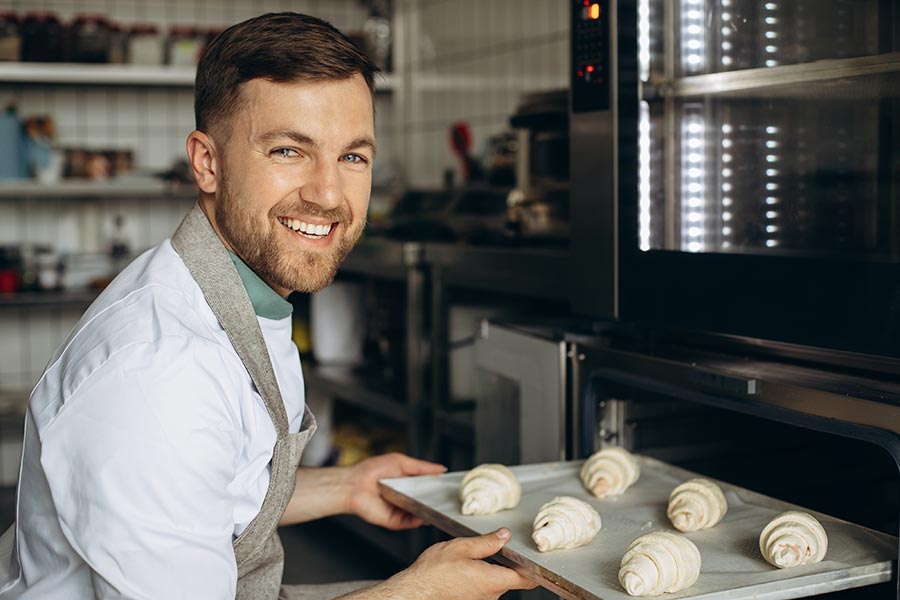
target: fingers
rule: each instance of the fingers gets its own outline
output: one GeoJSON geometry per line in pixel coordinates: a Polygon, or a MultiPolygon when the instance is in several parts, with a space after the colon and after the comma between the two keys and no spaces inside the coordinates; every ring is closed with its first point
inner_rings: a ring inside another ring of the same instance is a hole
{"type": "Polygon", "coordinates": [[[506,528],[501,528],[493,532],[479,536],[464,538],[458,538],[450,542],[455,547],[468,558],[479,559],[486,558],[495,554],[500,551],[504,544],[510,539],[511,535],[510,531],[506,528]]]}
{"type": "Polygon", "coordinates": [[[434,475],[443,473],[448,470],[445,466],[435,463],[413,458],[403,454],[398,453],[397,456],[403,475],[434,475]]]}
{"type": "Polygon", "coordinates": [[[492,584],[505,590],[525,590],[532,589],[538,586],[537,582],[521,574],[514,569],[498,565],[486,565],[491,569],[490,574],[490,580],[492,584]]]}

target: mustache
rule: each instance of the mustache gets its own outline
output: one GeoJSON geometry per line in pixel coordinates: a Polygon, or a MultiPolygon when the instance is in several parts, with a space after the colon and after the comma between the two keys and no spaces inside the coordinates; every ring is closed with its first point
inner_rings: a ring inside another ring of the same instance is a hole
{"type": "Polygon", "coordinates": [[[283,216],[300,219],[307,217],[328,220],[334,222],[350,221],[350,213],[344,205],[329,209],[323,209],[314,203],[306,202],[300,204],[280,205],[274,207],[271,212],[274,217],[283,216]]]}

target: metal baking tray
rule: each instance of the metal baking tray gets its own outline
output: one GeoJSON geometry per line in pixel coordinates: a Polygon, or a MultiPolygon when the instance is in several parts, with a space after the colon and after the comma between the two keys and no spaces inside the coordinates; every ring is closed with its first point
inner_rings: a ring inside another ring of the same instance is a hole
{"type": "MultiPolygon", "coordinates": [[[[567,599],[624,600],[630,598],[617,581],[620,560],[631,540],[653,530],[674,530],[665,514],[669,493],[680,482],[699,475],[648,457],[637,456],[642,471],[639,480],[621,496],[600,501],[582,487],[579,477],[580,461],[511,466],[522,486],[522,499],[516,508],[487,516],[465,516],[460,513],[459,486],[465,472],[381,480],[381,493],[392,502],[453,536],[468,536],[486,533],[504,525],[512,531],[512,538],[495,559],[528,575],[546,588],[567,599]],[[531,538],[533,519],[542,504],[562,494],[588,501],[601,515],[602,527],[596,538],[585,547],[539,553],[531,538]]],[[[707,600],[779,600],[801,597],[889,581],[898,548],[898,538],[718,481],[728,501],[728,511],[723,520],[713,528],[684,535],[698,546],[702,559],[701,575],[694,585],[677,593],[662,595],[666,599],[693,598],[707,600]],[[758,535],[771,518],[786,510],[805,510],[819,518],[829,538],[828,552],[822,563],[780,570],[764,561],[758,547],[758,535]]]]}

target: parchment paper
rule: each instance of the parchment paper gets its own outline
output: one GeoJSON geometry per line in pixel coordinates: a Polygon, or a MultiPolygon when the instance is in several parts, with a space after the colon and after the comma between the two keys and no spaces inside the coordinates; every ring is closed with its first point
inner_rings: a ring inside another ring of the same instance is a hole
{"type": "MultiPolygon", "coordinates": [[[[486,516],[465,516],[460,513],[459,486],[465,471],[434,476],[382,480],[382,492],[392,501],[448,533],[459,536],[486,533],[504,525],[512,531],[512,538],[502,552],[507,561],[565,598],[619,600],[630,598],[621,587],[617,577],[621,557],[632,540],[653,530],[675,531],[666,515],[667,498],[674,487],[689,478],[701,476],[654,459],[637,456],[642,471],[639,480],[621,496],[600,501],[584,489],[578,477],[581,461],[512,466],[522,486],[522,498],[517,508],[486,516]],[[588,501],[601,515],[602,528],[592,542],[580,548],[540,553],[531,538],[533,518],[544,503],[562,494],[588,501]]],[[[683,534],[697,545],[703,557],[700,578],[692,587],[663,598],[742,599],[788,599],[890,580],[891,564],[898,556],[897,538],[718,481],[728,501],[728,512],[720,523],[707,530],[683,534]],[[775,515],[787,510],[806,510],[820,520],[830,540],[826,558],[819,564],[780,570],[768,564],[759,553],[758,540],[761,530],[775,515]]]]}

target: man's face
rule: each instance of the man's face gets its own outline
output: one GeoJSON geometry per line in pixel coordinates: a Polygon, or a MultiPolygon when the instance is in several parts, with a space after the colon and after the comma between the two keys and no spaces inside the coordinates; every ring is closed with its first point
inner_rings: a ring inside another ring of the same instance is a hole
{"type": "Polygon", "coordinates": [[[374,158],[374,117],[371,93],[361,75],[349,79],[317,82],[277,83],[258,79],[247,82],[242,91],[243,105],[232,118],[229,138],[219,150],[219,173],[215,203],[215,221],[226,245],[277,292],[285,296],[291,291],[313,292],[327,286],[364,229],[370,193],[372,162],[374,158]]]}

